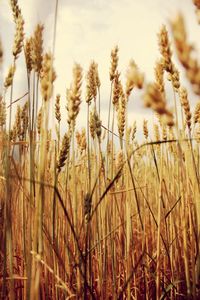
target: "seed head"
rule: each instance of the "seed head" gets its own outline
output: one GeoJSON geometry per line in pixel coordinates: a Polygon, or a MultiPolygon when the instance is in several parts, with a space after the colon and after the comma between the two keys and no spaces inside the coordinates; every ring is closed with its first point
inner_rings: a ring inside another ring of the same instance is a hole
{"type": "Polygon", "coordinates": [[[33,65],[32,56],[31,57],[32,47],[33,39],[31,38],[27,39],[26,40],[24,49],[25,53],[26,65],[28,73],[29,74],[31,73],[33,65]]]}
{"type": "Polygon", "coordinates": [[[119,81],[120,74],[117,70],[116,73],[114,80],[113,92],[113,96],[112,100],[113,104],[116,109],[117,110],[119,102],[120,95],[122,91],[122,88],[120,80],[119,81]]]}
{"type": "Polygon", "coordinates": [[[20,14],[16,20],[16,30],[14,40],[13,51],[13,55],[16,60],[22,49],[24,36],[24,21],[21,14],[20,14]]]}
{"type": "Polygon", "coordinates": [[[55,70],[54,72],[53,65],[53,59],[51,53],[46,53],[44,56],[42,64],[42,69],[40,77],[41,87],[41,91],[44,101],[49,101],[52,95],[53,91],[53,82],[55,81],[56,77],[55,70]]]}
{"type": "Polygon", "coordinates": [[[22,110],[21,115],[21,119],[22,125],[21,132],[22,140],[24,140],[28,127],[28,119],[29,121],[28,114],[28,102],[26,102],[23,107],[22,110]]]}
{"type": "Polygon", "coordinates": [[[60,123],[61,119],[60,104],[60,96],[58,93],[56,96],[55,111],[55,116],[58,122],[60,123]]]}
{"type": "Polygon", "coordinates": [[[74,129],[75,125],[76,118],[80,110],[81,99],[81,95],[82,75],[82,69],[80,65],[76,63],[74,66],[73,71],[73,80],[69,90],[68,88],[67,91],[67,102],[68,118],[68,122],[71,127],[71,129],[74,129]]]}
{"type": "Polygon", "coordinates": [[[12,85],[15,72],[15,65],[11,65],[8,72],[7,77],[5,79],[4,86],[6,89],[12,85]]]}
{"type": "Polygon", "coordinates": [[[86,92],[86,101],[90,106],[92,99],[96,99],[98,85],[99,83],[97,81],[98,76],[97,71],[97,66],[95,62],[93,60],[90,65],[89,70],[87,74],[86,81],[87,79],[86,92]]]}
{"type": "Polygon", "coordinates": [[[193,118],[194,124],[199,123],[200,123],[200,100],[196,105],[194,112],[194,117],[193,118]]]}
{"type": "Polygon", "coordinates": [[[4,100],[3,102],[3,98],[1,94],[0,96],[0,125],[1,127],[5,125],[6,123],[6,104],[4,100]]]}
{"type": "MultiPolygon", "coordinates": [[[[37,24],[37,26],[36,26],[32,40],[31,57],[33,67],[36,73],[40,74],[40,73],[42,66],[43,48],[43,34],[44,26],[41,24],[37,24]]],[[[51,59],[52,61],[52,58],[51,59]]]]}
{"type": "Polygon", "coordinates": [[[149,121],[145,120],[143,122],[143,133],[145,137],[146,141],[148,138],[149,133],[148,130],[148,125],[147,127],[148,122],[149,121]]]}
{"type": "Polygon", "coordinates": [[[121,142],[122,144],[122,139],[124,135],[125,126],[126,118],[126,99],[124,94],[122,91],[122,93],[119,100],[119,106],[117,112],[117,120],[118,130],[121,142]]]}
{"type": "Polygon", "coordinates": [[[180,100],[182,107],[183,107],[185,116],[186,122],[187,125],[189,130],[191,129],[191,120],[192,116],[190,110],[190,106],[188,98],[187,90],[185,88],[181,87],[179,93],[180,100]]]}
{"type": "Polygon", "coordinates": [[[62,141],[62,145],[58,156],[57,167],[58,173],[60,172],[62,167],[64,166],[66,161],[68,157],[70,146],[70,133],[68,132],[69,133],[65,133],[65,134],[62,141]]]}
{"type": "Polygon", "coordinates": [[[90,129],[91,135],[94,140],[95,137],[95,133],[100,141],[101,133],[101,120],[100,120],[97,112],[94,108],[94,110],[90,112],[90,129]]]}
{"type": "Polygon", "coordinates": [[[171,61],[172,53],[170,48],[170,44],[168,36],[168,32],[167,31],[166,26],[163,25],[158,35],[158,37],[159,49],[163,59],[163,65],[165,70],[170,73],[172,72],[172,63],[171,61]]]}
{"type": "Polygon", "coordinates": [[[127,76],[126,83],[126,93],[127,99],[130,96],[131,92],[132,91],[134,87],[136,87],[140,89],[143,87],[144,80],[144,76],[139,70],[134,60],[131,60],[128,68],[126,78],[127,76]]]}
{"type": "Polygon", "coordinates": [[[115,77],[118,64],[118,53],[119,49],[118,46],[115,46],[113,50],[111,52],[111,60],[110,75],[110,81],[113,81],[114,77],[115,77]]]}

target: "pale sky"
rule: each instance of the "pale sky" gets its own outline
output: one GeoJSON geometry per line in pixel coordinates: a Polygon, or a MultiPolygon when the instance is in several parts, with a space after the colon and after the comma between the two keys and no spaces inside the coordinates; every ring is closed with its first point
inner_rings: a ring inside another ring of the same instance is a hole
{"type": "MultiPolygon", "coordinates": [[[[135,60],[142,72],[144,71],[147,81],[153,80],[154,66],[155,61],[159,56],[157,41],[157,35],[162,24],[169,25],[169,18],[175,16],[178,11],[181,11],[185,17],[190,41],[196,43],[196,47],[200,36],[200,28],[197,23],[192,0],[112,0],[108,1],[104,0],[59,0],[55,59],[54,63],[57,75],[57,79],[55,85],[54,94],[60,93],[62,97],[62,104],[63,108],[62,112],[63,120],[66,120],[66,112],[64,109],[66,102],[65,94],[66,88],[70,86],[73,63],[76,62],[80,63],[86,73],[91,60],[93,59],[98,63],[101,82],[102,108],[102,118],[105,125],[107,117],[110,85],[109,78],[110,54],[111,49],[117,44],[119,47],[119,66],[122,76],[125,74],[128,63],[131,58],[135,60]]],[[[27,36],[32,33],[35,26],[39,21],[45,24],[45,51],[50,50],[52,46],[53,28],[55,4],[55,0],[18,0],[25,20],[25,31],[27,36]]],[[[11,53],[14,30],[11,11],[7,0],[0,0],[0,35],[3,43],[4,51],[4,57],[3,74],[7,73],[8,68],[12,61],[12,57],[11,53]]],[[[131,121],[136,120],[139,125],[144,118],[149,118],[150,110],[142,109],[143,104],[139,97],[142,93],[134,93],[129,104],[129,113],[131,121]]],[[[26,84],[24,62],[22,57],[17,64],[17,72],[15,80],[14,97],[20,97],[26,90],[26,84]]],[[[78,122],[80,127],[86,125],[84,98],[78,122]]],[[[83,97],[85,92],[83,89],[83,97]]]]}

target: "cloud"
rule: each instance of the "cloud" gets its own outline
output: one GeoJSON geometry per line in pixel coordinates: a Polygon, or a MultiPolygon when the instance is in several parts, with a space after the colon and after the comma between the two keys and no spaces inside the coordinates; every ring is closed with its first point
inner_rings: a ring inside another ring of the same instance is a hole
{"type": "MultiPolygon", "coordinates": [[[[104,0],[59,0],[59,5],[57,25],[55,62],[57,77],[55,88],[55,93],[61,93],[62,97],[63,116],[66,116],[65,105],[65,93],[71,82],[73,62],[78,62],[82,65],[86,74],[90,62],[93,58],[99,65],[99,71],[102,84],[101,91],[103,119],[106,120],[109,97],[110,85],[109,79],[110,51],[115,44],[118,44],[120,49],[119,56],[119,67],[123,80],[130,57],[134,59],[142,71],[145,72],[147,80],[152,80],[154,75],[154,64],[159,55],[157,43],[157,34],[162,24],[167,23],[170,17],[175,16],[176,10],[181,9],[186,17],[187,25],[191,41],[197,41],[200,33],[195,17],[194,8],[190,0],[181,1],[179,0],[170,0],[166,1],[160,0],[112,0],[108,1],[104,0]]],[[[52,47],[55,1],[53,0],[46,1],[32,0],[19,0],[19,4],[22,9],[25,20],[25,26],[27,35],[31,34],[35,26],[39,21],[45,24],[45,49],[49,51],[52,47]]],[[[5,54],[5,69],[7,69],[12,60],[11,52],[14,29],[12,21],[12,16],[7,0],[2,0],[0,4],[1,9],[0,14],[0,27],[4,29],[1,34],[4,42],[5,54]]],[[[148,116],[149,111],[142,109],[142,104],[135,93],[133,96],[134,105],[130,105],[129,109],[129,113],[140,119],[148,116]]],[[[22,75],[24,68],[22,59],[18,64],[18,68],[17,83],[21,85],[21,90],[17,87],[17,92],[20,96],[24,91],[23,79],[25,82],[27,77],[22,75]]],[[[85,125],[85,116],[86,108],[82,102],[82,112],[79,117],[80,126],[85,125]]],[[[83,92],[83,101],[84,103],[84,90],[83,92]]]]}

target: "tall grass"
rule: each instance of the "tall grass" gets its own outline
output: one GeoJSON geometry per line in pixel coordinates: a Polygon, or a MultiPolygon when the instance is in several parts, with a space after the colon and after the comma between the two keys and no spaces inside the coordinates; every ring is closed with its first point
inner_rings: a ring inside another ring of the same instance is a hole
{"type": "MultiPolygon", "coordinates": [[[[199,150],[200,138],[200,106],[198,102],[193,113],[187,91],[182,85],[174,59],[167,29],[164,25],[158,34],[160,58],[155,65],[155,79],[152,83],[147,82],[135,62],[131,59],[124,79],[118,68],[119,50],[117,45],[111,52],[110,80],[111,84],[107,127],[101,122],[101,84],[98,72],[98,65],[92,60],[86,78],[86,97],[82,91],[84,78],[82,67],[78,64],[74,65],[71,85],[67,88],[66,99],[66,111],[62,113],[60,103],[62,96],[53,94],[53,88],[56,77],[53,64],[56,35],[58,0],[56,5],[53,50],[53,54],[45,52],[43,48],[43,25],[38,24],[32,36],[24,41],[24,23],[22,14],[17,1],[10,1],[16,29],[13,51],[13,62],[4,81],[4,89],[1,93],[0,102],[0,158],[2,167],[0,177],[0,299],[93,299],[200,299],[200,293],[200,154],[199,150]],[[154,111],[153,131],[148,128],[150,121],[144,120],[143,126],[144,142],[136,140],[136,123],[128,121],[128,99],[137,89],[142,89],[144,106],[154,111]],[[23,79],[27,81],[28,93],[23,98],[13,99],[13,92],[19,55],[25,56],[26,71],[23,79]],[[86,128],[76,131],[76,119],[81,110],[81,101],[86,101],[88,107],[86,128]],[[174,95],[174,110],[170,109],[166,89],[166,74],[171,83],[171,88],[174,95]],[[49,108],[53,106],[55,97],[55,129],[49,123],[49,108]],[[65,126],[61,123],[64,113],[68,116],[65,126]],[[56,141],[51,136],[51,130],[56,133],[56,141]],[[18,105],[15,118],[12,110],[18,105]]],[[[183,16],[179,16],[171,24],[172,32],[178,57],[194,92],[200,96],[200,66],[191,53],[192,49],[187,39],[183,16]]],[[[0,63],[3,64],[3,53],[1,44],[0,53],[0,63]]],[[[194,1],[198,14],[200,7],[198,1],[194,1]]]]}

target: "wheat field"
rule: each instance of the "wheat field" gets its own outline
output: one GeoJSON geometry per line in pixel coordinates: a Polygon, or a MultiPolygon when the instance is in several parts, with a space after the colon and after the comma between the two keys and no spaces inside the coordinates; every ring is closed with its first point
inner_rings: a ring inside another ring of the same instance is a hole
{"type": "MultiPolygon", "coordinates": [[[[200,299],[200,100],[196,102],[195,107],[191,107],[188,91],[180,80],[180,72],[187,79],[190,91],[200,96],[200,64],[193,51],[193,47],[187,34],[184,16],[180,15],[168,24],[161,26],[157,34],[159,59],[155,63],[155,76],[153,82],[148,82],[145,75],[134,60],[131,59],[124,77],[119,68],[120,50],[116,45],[111,51],[108,71],[110,82],[110,90],[106,125],[101,120],[101,80],[99,75],[97,62],[92,60],[88,70],[83,70],[80,64],[75,63],[72,72],[71,82],[66,89],[66,97],[53,93],[57,74],[54,68],[54,52],[46,52],[43,43],[44,25],[38,24],[30,37],[25,34],[25,24],[22,12],[17,0],[9,0],[15,28],[15,34],[12,49],[5,49],[12,52],[13,62],[7,72],[0,95],[0,159],[1,163],[0,188],[0,299],[137,299],[154,300],[175,299],[200,299]],[[141,100],[146,110],[154,114],[153,123],[149,120],[144,120],[142,129],[137,127],[137,114],[134,122],[129,116],[128,105],[130,96],[138,90],[142,93],[141,100]],[[26,67],[24,77],[29,92],[15,100],[13,91],[19,56],[23,56],[26,67]],[[77,125],[77,117],[81,112],[82,101],[87,105],[87,127],[80,129],[77,125]],[[49,123],[49,114],[53,106],[55,126],[49,123]],[[169,98],[166,85],[171,89],[173,108],[169,103],[169,98]],[[138,130],[144,135],[142,140],[135,138],[138,130]],[[65,102],[65,112],[61,108],[61,101],[65,102]],[[60,125],[63,118],[65,126],[60,125]],[[177,68],[177,57],[180,63],[177,68]]],[[[190,5],[195,5],[197,24],[200,13],[200,1],[194,0],[190,5]]],[[[0,65],[4,65],[4,40],[0,45],[0,65]]]]}

